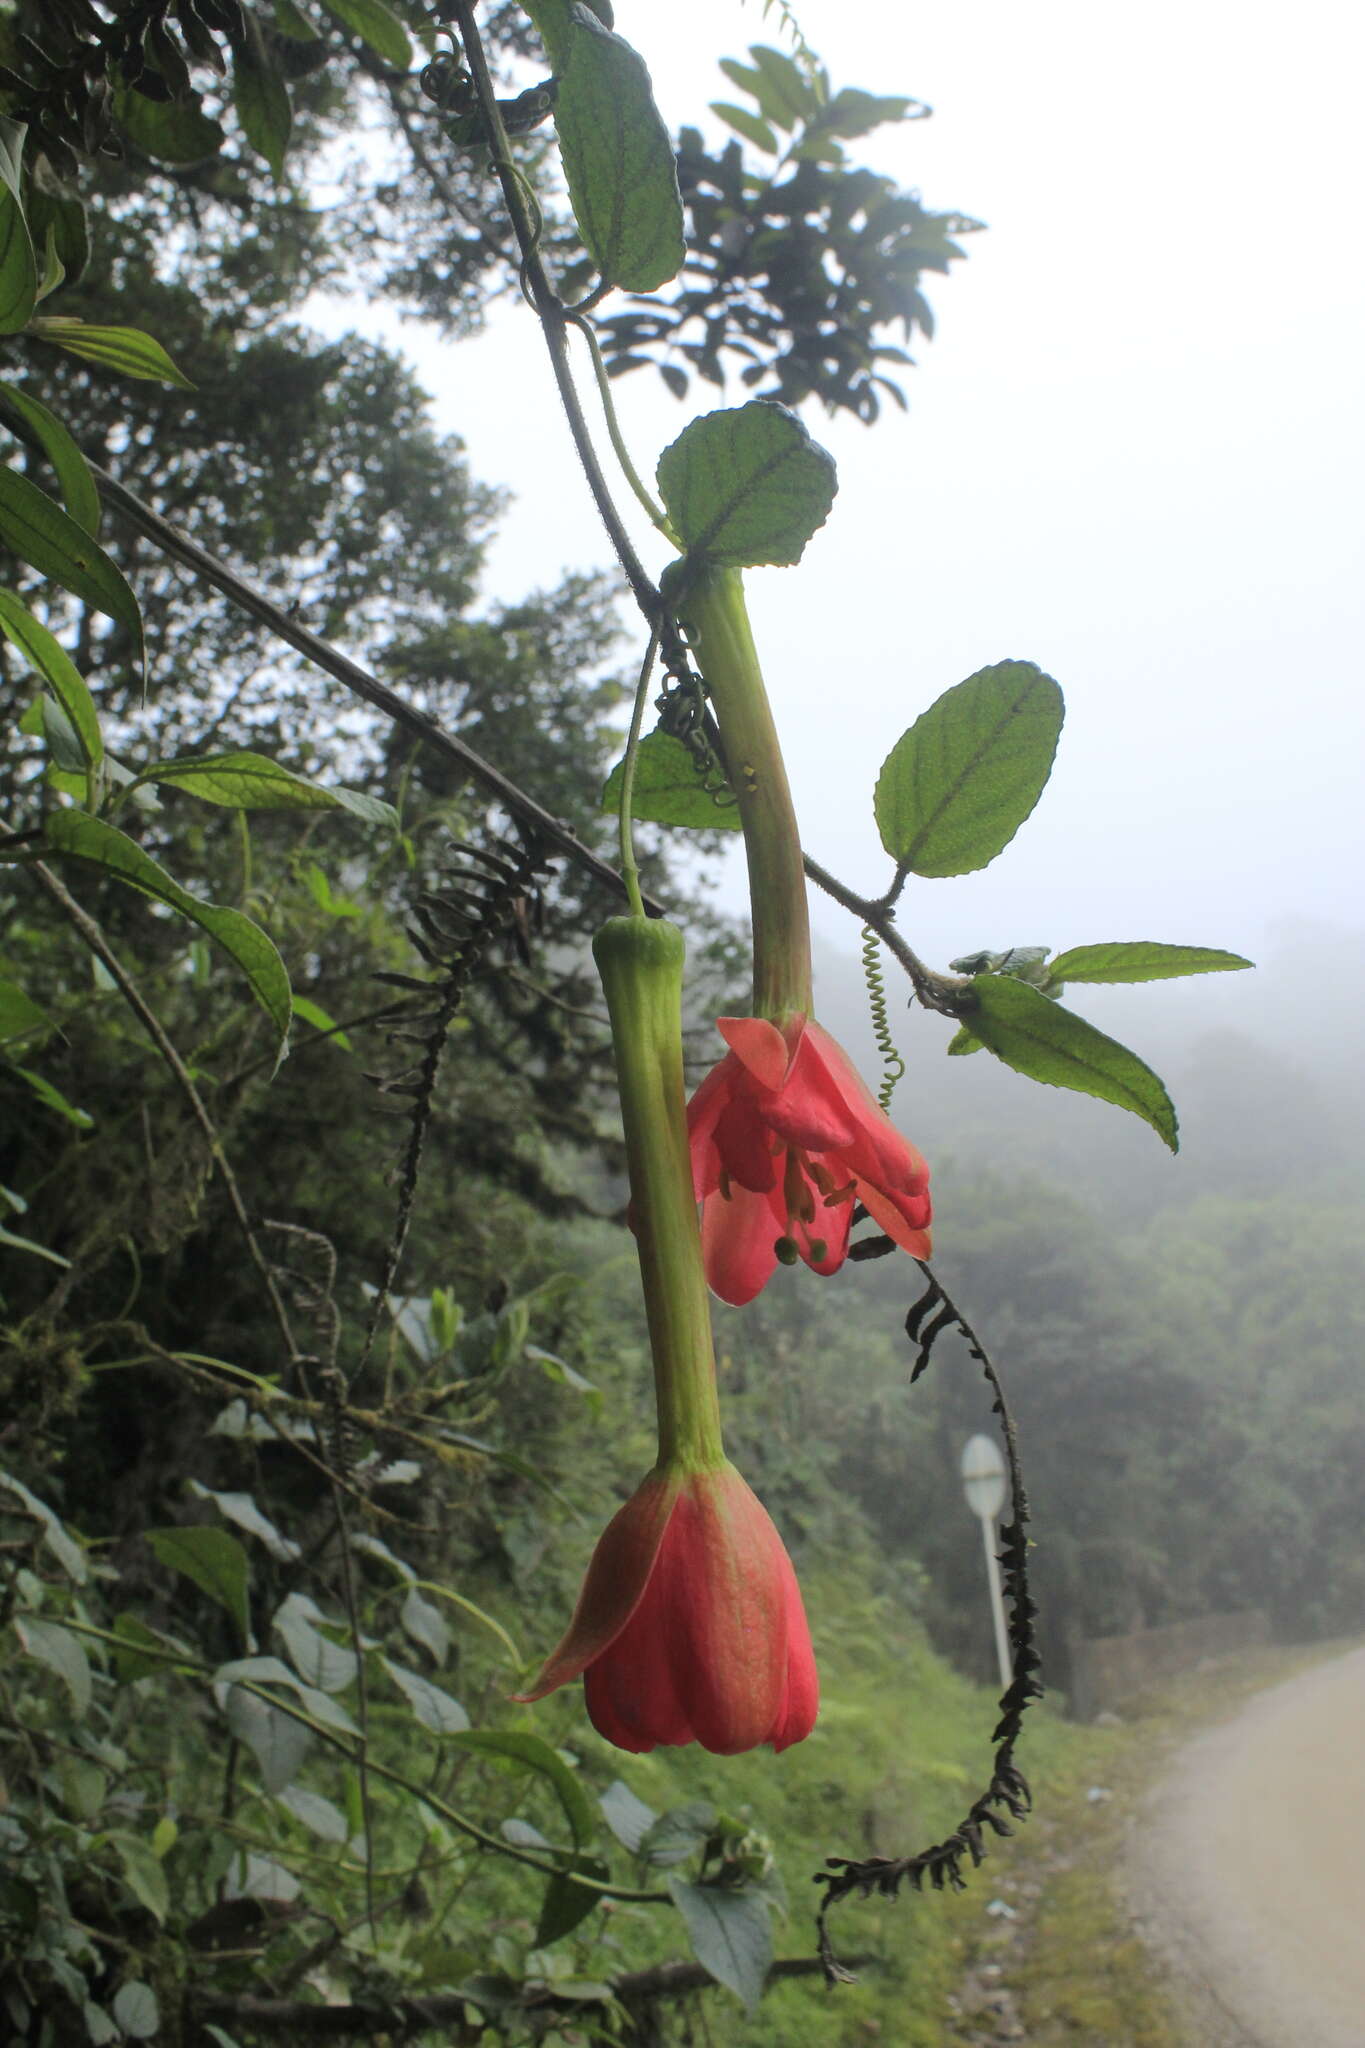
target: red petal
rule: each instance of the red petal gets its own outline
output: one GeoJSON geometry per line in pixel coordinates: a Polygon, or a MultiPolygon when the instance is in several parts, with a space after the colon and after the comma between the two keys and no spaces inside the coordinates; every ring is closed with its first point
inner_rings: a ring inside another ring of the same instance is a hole
{"type": "Polygon", "coordinates": [[[687,1106],[687,1127],[694,1188],[697,1199],[702,1201],[718,1184],[722,1161],[714,1140],[715,1127],[731,1098],[731,1083],[739,1071],[738,1064],[728,1053],[703,1079],[687,1106]]]}
{"type": "Polygon", "coordinates": [[[857,1183],[857,1195],[870,1216],[892,1240],[917,1259],[928,1259],[931,1255],[931,1237],[928,1227],[931,1211],[927,1193],[912,1198],[885,1193],[860,1179],[857,1183]]]}
{"type": "Polygon", "coordinates": [[[785,1213],[776,1206],[781,1190],[757,1193],[736,1185],[727,1199],[717,1192],[708,1196],[703,1205],[701,1228],[703,1256],[708,1284],[721,1299],[734,1306],[744,1305],[760,1292],[776,1266],[775,1242],[785,1231],[785,1213]]]}
{"type": "Polygon", "coordinates": [[[732,1181],[753,1192],[764,1192],[773,1186],[777,1177],[777,1167],[767,1126],[752,1101],[733,1097],[716,1121],[714,1143],[724,1170],[732,1181]]]}
{"type": "Polygon", "coordinates": [[[826,1086],[836,1091],[850,1120],[851,1133],[842,1155],[850,1171],[887,1192],[922,1197],[929,1181],[928,1167],[916,1148],[901,1134],[882,1111],[839,1044],[816,1023],[807,1026],[806,1042],[811,1062],[822,1070],[826,1086]]]}
{"type": "Polygon", "coordinates": [[[811,1732],[818,1714],[819,1698],[818,1674],[797,1577],[784,1550],[783,1555],[789,1582],[787,1588],[787,1684],[782,1710],[769,1738],[775,1751],[779,1751],[803,1739],[811,1732]]]}
{"type": "Polygon", "coordinates": [[[622,1632],[584,1674],[585,1701],[595,1729],[616,1747],[639,1754],[660,1745],[680,1746],[696,1739],[682,1701],[669,1648],[672,1629],[666,1603],[662,1555],[642,1598],[622,1632]]]}
{"type": "Polygon", "coordinates": [[[792,1021],[786,1034],[769,1020],[751,1017],[717,1019],[717,1028],[743,1067],[761,1087],[776,1092],[784,1085],[804,1029],[806,1019],[798,1015],[792,1021]]]}
{"type": "Polygon", "coordinates": [[[580,1675],[623,1632],[646,1590],[678,1498],[679,1475],[656,1468],[611,1520],[596,1546],[568,1631],[544,1665],[532,1688],[512,1696],[522,1702],[534,1701],[580,1675]]]}

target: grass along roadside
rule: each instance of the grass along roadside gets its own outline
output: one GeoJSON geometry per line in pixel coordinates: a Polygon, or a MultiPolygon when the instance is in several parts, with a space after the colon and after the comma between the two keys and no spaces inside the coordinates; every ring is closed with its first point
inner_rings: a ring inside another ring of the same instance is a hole
{"type": "Polygon", "coordinates": [[[1247,1652],[1171,1681],[1131,1705],[1115,1726],[1041,1722],[1029,1766],[1037,1806],[1033,1819],[1001,1855],[976,1917],[959,1931],[962,1972],[942,2033],[942,2048],[995,2048],[995,2044],[1024,2042],[1038,2048],[1197,2048],[1180,2017],[1180,1998],[1134,1930],[1124,1887],[1126,1842],[1144,1797],[1184,1743],[1203,1729],[1232,1717],[1249,1698],[1341,1653],[1339,1643],[1303,1648],[1268,1648],[1247,1652]]]}

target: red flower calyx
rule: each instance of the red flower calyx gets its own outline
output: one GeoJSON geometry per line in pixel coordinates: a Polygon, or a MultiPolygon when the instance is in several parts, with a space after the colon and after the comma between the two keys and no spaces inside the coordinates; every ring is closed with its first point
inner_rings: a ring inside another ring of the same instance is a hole
{"type": "Polygon", "coordinates": [[[695,1195],[702,1204],[702,1243],[707,1279],[720,1299],[741,1306],[759,1293],[779,1261],[794,1264],[798,1256],[820,1274],[834,1273],[845,1261],[855,1201],[900,1246],[920,1260],[930,1254],[928,1168],[917,1150],[893,1127],[836,1041],[810,1018],[794,1012],[779,1024],[760,1017],[719,1019],[717,1027],[731,1049],[699,1086],[688,1107],[688,1127],[695,1195]]]}
{"type": "Polygon", "coordinates": [[[810,1734],[818,1707],[818,1679],[801,1595],[790,1559],[768,1514],[734,1467],[725,1461],[706,1469],[686,1471],[678,1463],[658,1465],[610,1522],[596,1547],[570,1627],[523,1700],[535,1700],[582,1674],[589,1716],[600,1734],[619,1748],[636,1753],[695,1741],[714,1753],[734,1754],[767,1744],[780,1751],[810,1734]]]}

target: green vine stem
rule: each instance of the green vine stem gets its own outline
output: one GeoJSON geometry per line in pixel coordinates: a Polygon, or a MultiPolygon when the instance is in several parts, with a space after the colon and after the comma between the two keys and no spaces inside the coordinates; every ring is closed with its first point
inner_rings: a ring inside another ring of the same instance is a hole
{"type": "Polygon", "coordinates": [[[634,843],[632,810],[636,767],[648,686],[659,644],[659,630],[657,625],[651,633],[636,688],[623,765],[618,824],[621,872],[632,915],[642,919],[646,914],[639,884],[639,872],[634,843]]]}

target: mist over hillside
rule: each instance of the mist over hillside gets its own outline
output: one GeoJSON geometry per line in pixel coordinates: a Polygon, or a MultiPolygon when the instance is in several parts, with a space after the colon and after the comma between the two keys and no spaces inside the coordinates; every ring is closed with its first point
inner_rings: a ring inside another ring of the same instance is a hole
{"type": "MultiPolygon", "coordinates": [[[[1161,1075],[1180,1115],[1181,1150],[1172,1158],[1149,1127],[1111,1104],[1031,1082],[983,1051],[965,1058],[945,1058],[952,1024],[904,1002],[905,981],[892,961],[884,962],[894,1035],[908,1068],[892,1102],[895,1120],[929,1157],[940,1185],[940,1217],[947,1223],[959,1173],[984,1166],[1053,1182],[1120,1222],[1214,1194],[1260,1199],[1311,1190],[1318,1198],[1365,1202],[1365,1073],[1359,1055],[1359,1019],[1365,1012],[1365,933],[1302,919],[1272,927],[1262,959],[1252,971],[1130,986],[1072,988],[1066,1004],[1138,1054],[1161,1075]]],[[[879,1070],[858,956],[824,945],[816,953],[817,1004],[822,1021],[850,1048],[869,1077],[879,1070]]]]}

